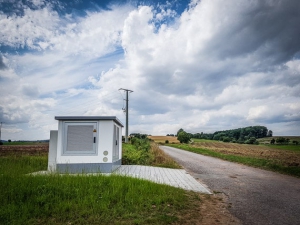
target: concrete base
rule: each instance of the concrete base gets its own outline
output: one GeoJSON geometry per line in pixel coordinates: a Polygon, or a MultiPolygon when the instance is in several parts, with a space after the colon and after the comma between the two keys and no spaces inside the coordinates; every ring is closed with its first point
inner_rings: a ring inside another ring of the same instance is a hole
{"type": "Polygon", "coordinates": [[[55,171],[56,169],[56,161],[57,147],[58,131],[56,130],[51,130],[50,133],[49,151],[48,158],[48,170],[51,171],[55,171]]]}
{"type": "Polygon", "coordinates": [[[61,173],[107,173],[111,173],[117,169],[121,166],[121,162],[122,160],[121,159],[112,163],[88,163],[64,164],[56,164],[56,172],[61,173]]]}

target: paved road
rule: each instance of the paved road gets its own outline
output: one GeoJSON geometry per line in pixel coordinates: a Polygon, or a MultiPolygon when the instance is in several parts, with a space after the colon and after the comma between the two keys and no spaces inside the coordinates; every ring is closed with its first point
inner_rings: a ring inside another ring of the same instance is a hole
{"type": "Polygon", "coordinates": [[[269,224],[275,225],[294,224],[300,225],[300,179],[276,173],[225,161],[211,157],[201,155],[165,146],[159,147],[171,156],[196,178],[197,178],[211,190],[217,192],[221,192],[228,196],[228,203],[232,205],[230,212],[242,221],[244,225],[260,224],[264,225],[269,224]]]}

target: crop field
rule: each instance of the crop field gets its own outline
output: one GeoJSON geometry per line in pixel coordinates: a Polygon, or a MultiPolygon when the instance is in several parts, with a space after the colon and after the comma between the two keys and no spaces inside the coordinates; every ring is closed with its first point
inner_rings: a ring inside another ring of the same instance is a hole
{"type": "MultiPolygon", "coordinates": [[[[286,166],[296,165],[296,164],[300,165],[300,145],[296,146],[299,150],[298,152],[289,150],[289,147],[286,146],[287,150],[281,149],[276,149],[269,145],[268,146],[264,145],[251,145],[231,143],[217,142],[196,142],[192,145],[194,146],[211,150],[220,153],[234,155],[243,156],[273,160],[277,162],[286,166]]],[[[283,147],[285,146],[280,146],[283,147]]]]}
{"type": "Polygon", "coordinates": [[[169,136],[149,136],[147,137],[157,143],[165,143],[166,139],[167,141],[168,139],[169,143],[180,143],[177,139],[177,137],[169,136]]]}
{"type": "Polygon", "coordinates": [[[211,156],[235,162],[241,163],[247,165],[275,171],[296,176],[300,177],[300,145],[295,145],[291,144],[287,145],[272,145],[268,144],[252,145],[232,143],[226,143],[218,141],[214,141],[198,140],[195,139],[192,144],[169,144],[171,146],[190,151],[197,153],[211,156]]]}

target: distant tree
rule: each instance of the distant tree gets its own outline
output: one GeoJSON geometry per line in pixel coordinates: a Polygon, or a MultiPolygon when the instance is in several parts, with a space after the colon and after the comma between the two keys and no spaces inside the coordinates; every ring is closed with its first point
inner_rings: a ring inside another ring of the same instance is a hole
{"type": "Polygon", "coordinates": [[[3,143],[0,139],[0,145],[3,145],[3,143]]]}
{"type": "Polygon", "coordinates": [[[231,140],[231,138],[227,137],[223,137],[223,142],[230,142],[231,140]]]}
{"type": "Polygon", "coordinates": [[[258,144],[256,142],[256,138],[254,137],[250,137],[249,139],[245,141],[245,144],[258,144]]]}
{"type": "Polygon", "coordinates": [[[177,132],[177,136],[178,136],[180,132],[184,131],[181,127],[177,132]]]}
{"type": "Polygon", "coordinates": [[[272,137],[273,135],[273,131],[271,130],[269,130],[267,135],[268,137],[272,137]]]}
{"type": "Polygon", "coordinates": [[[294,140],[291,142],[296,145],[300,144],[299,143],[298,141],[294,140]]]}
{"type": "Polygon", "coordinates": [[[11,141],[9,138],[8,142],[12,142],[11,141]]]}
{"type": "Polygon", "coordinates": [[[169,140],[165,140],[165,143],[168,144],[169,142],[169,140]]]}
{"type": "Polygon", "coordinates": [[[277,139],[276,137],[276,143],[278,144],[282,144],[286,142],[286,139],[282,137],[278,137],[277,139]]]}
{"type": "Polygon", "coordinates": [[[177,140],[181,141],[179,142],[182,143],[189,143],[190,139],[190,135],[184,131],[180,131],[182,132],[178,133],[177,138],[177,140]]]}
{"type": "Polygon", "coordinates": [[[270,142],[270,144],[275,144],[275,139],[273,137],[270,142]]]}

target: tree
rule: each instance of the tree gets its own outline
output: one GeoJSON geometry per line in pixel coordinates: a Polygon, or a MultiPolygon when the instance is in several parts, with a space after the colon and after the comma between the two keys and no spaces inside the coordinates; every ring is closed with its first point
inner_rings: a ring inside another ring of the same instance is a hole
{"type": "Polygon", "coordinates": [[[282,137],[278,137],[277,139],[276,137],[276,143],[278,144],[282,144],[286,142],[286,139],[282,137]]]}
{"type": "Polygon", "coordinates": [[[11,141],[9,138],[8,142],[12,142],[11,141]]]}
{"type": "Polygon", "coordinates": [[[268,137],[272,137],[273,135],[273,134],[272,130],[269,130],[267,135],[268,137]]]}
{"type": "Polygon", "coordinates": [[[190,135],[184,131],[180,131],[182,132],[179,132],[177,136],[177,140],[181,141],[179,142],[182,143],[189,143],[190,139],[190,135]]]}
{"type": "Polygon", "coordinates": [[[178,136],[180,132],[184,131],[181,127],[177,132],[177,136],[178,136]]]}
{"type": "Polygon", "coordinates": [[[275,139],[273,137],[270,142],[270,144],[275,144],[275,139]]]}

